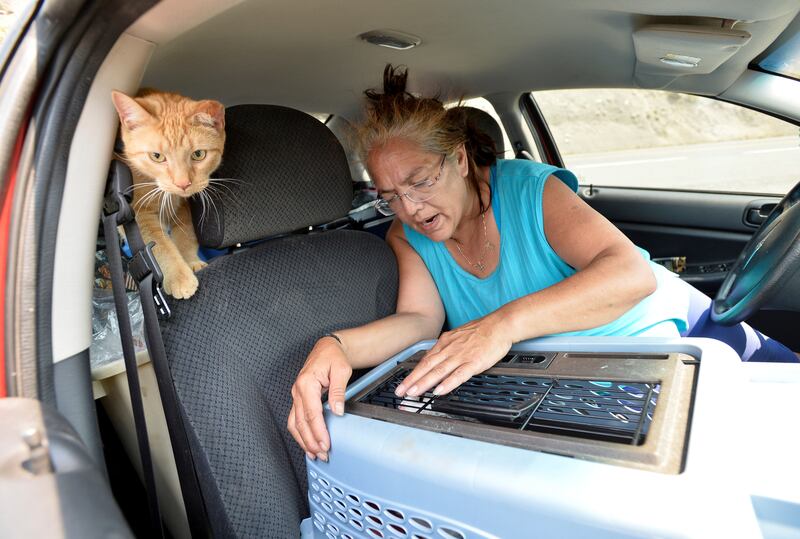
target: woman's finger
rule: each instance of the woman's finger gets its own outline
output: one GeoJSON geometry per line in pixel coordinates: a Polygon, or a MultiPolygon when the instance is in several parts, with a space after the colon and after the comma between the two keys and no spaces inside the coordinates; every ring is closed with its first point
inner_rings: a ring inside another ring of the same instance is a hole
{"type": "Polygon", "coordinates": [[[415,395],[419,394],[419,391],[412,392],[412,390],[417,389],[418,381],[434,369],[438,367],[442,362],[447,360],[447,355],[443,352],[428,354],[423,357],[416,367],[412,370],[395,390],[396,396],[415,395]]]}
{"type": "Polygon", "coordinates": [[[302,439],[306,450],[318,456],[323,453],[316,438],[313,434],[306,418],[308,414],[304,407],[302,399],[297,399],[295,402],[295,426],[302,439]]]}
{"type": "Polygon", "coordinates": [[[332,368],[330,375],[330,385],[328,389],[328,402],[332,411],[336,414],[340,416],[344,414],[344,400],[347,383],[353,371],[347,368],[332,368]]]}
{"type": "Polygon", "coordinates": [[[316,460],[316,455],[308,450],[305,445],[303,441],[302,437],[297,430],[295,422],[295,408],[293,405],[289,413],[287,423],[287,428],[294,439],[298,444],[304,451],[308,457],[312,460],[316,460]]]}
{"type": "MultiPolygon", "coordinates": [[[[324,419],[322,403],[322,388],[319,382],[315,380],[310,380],[307,382],[301,382],[297,384],[298,392],[304,413],[303,417],[309,429],[308,435],[312,437],[315,443],[307,445],[323,460],[327,459],[326,454],[330,447],[330,441],[324,419]]],[[[304,438],[308,444],[308,439],[304,433],[304,438]]]]}
{"type": "Polygon", "coordinates": [[[413,383],[407,393],[410,396],[418,396],[435,387],[463,363],[462,359],[457,357],[444,360],[437,364],[421,377],[413,383]]]}
{"type": "Polygon", "coordinates": [[[463,363],[450,373],[433,391],[435,395],[444,395],[449,393],[467,381],[476,374],[482,372],[481,368],[470,362],[466,363],[463,363]]]}
{"type": "Polygon", "coordinates": [[[295,410],[294,405],[290,408],[288,416],[287,423],[287,429],[290,433],[296,442],[300,445],[303,450],[307,452],[304,444],[302,439],[296,429],[295,422],[295,410]]]}

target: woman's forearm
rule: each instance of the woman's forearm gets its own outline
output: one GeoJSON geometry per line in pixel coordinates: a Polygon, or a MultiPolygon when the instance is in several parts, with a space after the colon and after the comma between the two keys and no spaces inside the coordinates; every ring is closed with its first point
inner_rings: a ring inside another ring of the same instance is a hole
{"type": "Polygon", "coordinates": [[[632,250],[612,250],[598,256],[582,270],[552,286],[509,303],[488,316],[507,332],[513,342],[550,334],[594,328],[611,322],[626,312],[656,289],[656,281],[648,262],[637,252],[632,250]]]}
{"type": "Polygon", "coordinates": [[[441,329],[441,322],[427,316],[416,313],[398,313],[359,327],[336,331],[336,335],[340,337],[343,347],[351,365],[354,369],[374,366],[411,345],[422,340],[437,338],[441,329]]]}

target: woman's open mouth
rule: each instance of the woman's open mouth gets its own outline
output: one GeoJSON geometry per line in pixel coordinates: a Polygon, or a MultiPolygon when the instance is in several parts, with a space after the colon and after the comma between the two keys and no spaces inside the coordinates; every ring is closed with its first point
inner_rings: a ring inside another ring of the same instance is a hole
{"type": "Polygon", "coordinates": [[[419,226],[420,226],[421,230],[426,231],[424,232],[429,232],[436,228],[439,222],[439,215],[441,214],[437,214],[421,222],[419,226]]]}

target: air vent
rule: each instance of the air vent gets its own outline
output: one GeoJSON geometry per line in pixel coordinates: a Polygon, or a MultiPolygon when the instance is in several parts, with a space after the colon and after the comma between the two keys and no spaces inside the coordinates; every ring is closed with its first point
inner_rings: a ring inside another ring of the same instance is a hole
{"type": "Polygon", "coordinates": [[[414,398],[398,398],[393,392],[411,370],[404,367],[361,398],[358,402],[391,408],[409,413],[442,417],[461,421],[509,428],[520,431],[542,432],[578,438],[607,441],[638,446],[644,443],[660,391],[659,382],[631,382],[606,380],[566,379],[535,376],[484,374],[473,377],[450,394],[437,397],[430,393],[414,398]]]}

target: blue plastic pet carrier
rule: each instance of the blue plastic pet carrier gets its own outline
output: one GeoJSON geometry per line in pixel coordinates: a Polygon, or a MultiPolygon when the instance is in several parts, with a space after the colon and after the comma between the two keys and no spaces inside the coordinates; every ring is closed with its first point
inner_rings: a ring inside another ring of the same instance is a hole
{"type": "MultiPolygon", "coordinates": [[[[502,537],[739,536],[742,530],[758,529],[752,509],[740,519],[708,507],[709,495],[734,509],[741,501],[733,491],[719,487],[721,458],[703,447],[693,453],[689,446],[699,372],[699,358],[717,345],[698,343],[669,346],[668,341],[640,339],[580,340],[551,339],[516,345],[504,360],[445,396],[395,397],[394,390],[433,343],[421,343],[379,366],[348,388],[345,417],[338,417],[325,410],[332,444],[328,463],[307,460],[311,518],[302,524],[303,537],[355,539],[454,539],[502,537]]],[[[706,413],[715,414],[713,401],[702,401],[706,413]]],[[[732,365],[724,356],[718,364],[732,365]]]]}

